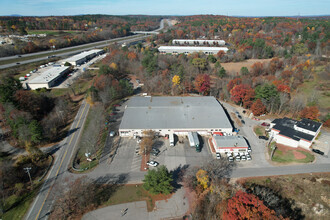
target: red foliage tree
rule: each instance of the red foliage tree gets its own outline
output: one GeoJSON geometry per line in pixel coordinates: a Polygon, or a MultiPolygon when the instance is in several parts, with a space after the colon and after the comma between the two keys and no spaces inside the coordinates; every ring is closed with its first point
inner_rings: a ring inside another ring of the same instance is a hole
{"type": "Polygon", "coordinates": [[[261,200],[256,196],[252,194],[249,194],[240,190],[235,195],[235,196],[228,200],[227,207],[227,211],[223,213],[222,219],[226,220],[239,219],[273,219],[271,220],[280,219],[284,219],[276,216],[275,211],[270,209],[264,205],[263,201],[261,200]]]}
{"type": "Polygon", "coordinates": [[[284,84],[279,84],[278,86],[277,84],[277,89],[279,92],[290,93],[290,87],[284,84]]]}
{"type": "Polygon", "coordinates": [[[263,71],[264,71],[263,64],[264,63],[258,62],[254,63],[251,67],[251,72],[253,76],[258,76],[262,75],[263,71]]]}
{"type": "Polygon", "coordinates": [[[281,74],[281,78],[285,80],[287,80],[291,78],[293,73],[292,71],[286,70],[287,71],[283,71],[281,74]]]}
{"type": "Polygon", "coordinates": [[[258,99],[252,104],[251,109],[252,111],[255,116],[258,116],[266,113],[266,108],[260,99],[258,99]]]}
{"type": "Polygon", "coordinates": [[[195,84],[194,82],[195,88],[196,90],[204,95],[208,94],[210,90],[210,79],[209,75],[205,74],[198,74],[195,80],[195,84]]]}
{"type": "Polygon", "coordinates": [[[300,116],[300,117],[309,119],[314,120],[318,120],[319,114],[320,116],[319,111],[319,110],[316,106],[312,106],[310,107],[306,107],[301,111],[300,116]]]}
{"type": "Polygon", "coordinates": [[[235,85],[238,85],[242,83],[242,79],[240,78],[234,78],[236,79],[232,79],[231,82],[230,80],[227,86],[227,90],[230,92],[235,85]]]}
{"type": "Polygon", "coordinates": [[[127,54],[127,58],[132,61],[132,60],[136,60],[137,58],[137,57],[136,53],[132,52],[130,52],[127,54]]]}
{"type": "Polygon", "coordinates": [[[217,53],[217,56],[221,59],[225,54],[225,52],[221,50],[217,53]]]}
{"type": "Polygon", "coordinates": [[[241,85],[237,85],[230,91],[231,97],[231,99],[236,103],[242,103],[246,106],[244,107],[248,107],[250,106],[255,94],[253,89],[248,85],[244,84],[239,84],[241,85]]]}

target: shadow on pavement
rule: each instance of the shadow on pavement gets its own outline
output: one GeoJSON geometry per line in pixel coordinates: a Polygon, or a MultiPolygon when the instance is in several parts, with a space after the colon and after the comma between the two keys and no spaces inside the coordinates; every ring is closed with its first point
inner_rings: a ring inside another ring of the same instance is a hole
{"type": "Polygon", "coordinates": [[[187,164],[182,166],[181,165],[176,168],[172,171],[171,171],[173,179],[173,183],[174,191],[175,191],[181,188],[182,186],[182,184],[179,184],[182,182],[186,171],[189,167],[189,165],[187,164]]]}

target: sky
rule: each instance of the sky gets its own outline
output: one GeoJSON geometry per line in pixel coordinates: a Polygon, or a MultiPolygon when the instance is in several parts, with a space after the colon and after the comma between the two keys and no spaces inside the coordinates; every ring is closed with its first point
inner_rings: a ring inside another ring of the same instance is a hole
{"type": "Polygon", "coordinates": [[[16,15],[31,16],[66,15],[93,14],[125,15],[132,14],[159,15],[186,15],[209,14],[218,15],[241,16],[291,16],[326,15],[330,15],[330,0],[225,0],[143,0],[0,0],[0,16],[18,14],[16,15]]]}

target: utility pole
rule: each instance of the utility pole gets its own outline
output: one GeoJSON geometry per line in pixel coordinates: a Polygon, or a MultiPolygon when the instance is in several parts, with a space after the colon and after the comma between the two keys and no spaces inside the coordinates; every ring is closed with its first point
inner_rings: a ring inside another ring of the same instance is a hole
{"type": "Polygon", "coordinates": [[[23,168],[28,175],[30,180],[31,186],[32,187],[33,187],[32,182],[31,176],[30,173],[31,167],[25,167],[27,168],[23,168]]]}

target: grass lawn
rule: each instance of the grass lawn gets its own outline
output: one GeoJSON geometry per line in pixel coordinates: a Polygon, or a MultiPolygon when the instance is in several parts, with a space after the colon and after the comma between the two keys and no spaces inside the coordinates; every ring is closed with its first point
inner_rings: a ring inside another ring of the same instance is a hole
{"type": "MultiPolygon", "coordinates": [[[[302,150],[296,149],[289,150],[285,151],[283,151],[278,148],[277,148],[273,156],[272,161],[280,163],[309,163],[313,162],[315,158],[312,154],[302,150]],[[302,159],[296,159],[293,152],[295,151],[299,152],[305,155],[306,157],[302,159]]],[[[268,150],[269,156],[271,153],[271,146],[275,145],[273,143],[269,146],[268,150]]]]}
{"type": "Polygon", "coordinates": [[[265,132],[265,129],[263,127],[259,126],[255,126],[254,129],[254,133],[258,136],[264,136],[265,132]]]}
{"type": "Polygon", "coordinates": [[[18,205],[11,209],[6,212],[5,213],[2,217],[0,214],[0,217],[4,220],[23,219],[24,216],[28,210],[35,197],[38,193],[41,186],[43,182],[40,182],[32,191],[23,195],[19,198],[16,199],[16,201],[20,201],[18,205]]]}
{"type": "Polygon", "coordinates": [[[165,199],[170,197],[171,196],[152,195],[147,191],[143,188],[142,184],[137,184],[139,185],[124,185],[118,188],[118,189],[110,198],[104,205],[107,206],[125,203],[139,201],[146,201],[147,203],[147,207],[148,211],[152,211],[154,209],[155,203],[156,200],[160,200],[165,199]]]}

